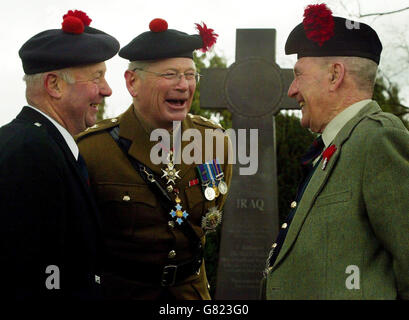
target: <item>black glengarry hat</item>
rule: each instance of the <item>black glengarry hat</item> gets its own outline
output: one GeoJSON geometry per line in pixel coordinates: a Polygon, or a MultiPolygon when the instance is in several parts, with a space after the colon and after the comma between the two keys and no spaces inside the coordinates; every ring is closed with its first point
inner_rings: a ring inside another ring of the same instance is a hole
{"type": "Polygon", "coordinates": [[[27,74],[34,74],[71,67],[102,62],[111,58],[118,52],[120,46],[118,41],[112,36],[97,29],[89,27],[91,20],[84,12],[76,10],[74,11],[69,10],[67,14],[63,16],[62,28],[47,30],[37,34],[28,40],[19,50],[19,55],[22,60],[24,72],[27,74]]]}
{"type": "Polygon", "coordinates": [[[131,61],[146,60],[155,60],[176,57],[185,57],[193,59],[193,50],[200,49],[204,52],[208,51],[215,43],[218,35],[214,33],[214,30],[209,28],[203,22],[203,26],[196,24],[199,34],[195,35],[191,35],[174,29],[168,29],[168,25],[166,21],[158,18],[151,21],[149,25],[150,30],[139,35],[119,51],[119,56],[131,61]]]}
{"type": "Polygon", "coordinates": [[[293,29],[288,38],[285,47],[285,54],[297,54],[298,58],[307,57],[342,56],[350,56],[361,57],[370,59],[379,64],[382,47],[380,40],[376,32],[369,26],[364,23],[352,21],[341,17],[333,17],[330,9],[323,3],[318,5],[310,5],[305,9],[303,22],[298,25],[293,29]]]}

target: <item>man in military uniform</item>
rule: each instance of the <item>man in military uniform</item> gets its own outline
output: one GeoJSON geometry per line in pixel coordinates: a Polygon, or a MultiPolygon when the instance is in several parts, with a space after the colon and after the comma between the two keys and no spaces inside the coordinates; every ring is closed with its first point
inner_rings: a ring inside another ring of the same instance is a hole
{"type": "Polygon", "coordinates": [[[14,120],[0,129],[0,260],[1,296],[7,299],[92,299],[101,298],[100,280],[102,236],[98,210],[86,180],[86,168],[80,156],[73,136],[95,124],[98,104],[112,92],[104,77],[106,69],[105,62],[119,51],[119,42],[110,35],[89,26],[91,20],[83,11],[70,11],[63,18],[62,28],[43,31],[29,39],[19,51],[25,73],[27,105],[14,120]]]}
{"type": "Polygon", "coordinates": [[[214,229],[220,221],[222,208],[231,176],[231,165],[227,164],[229,142],[228,138],[218,125],[209,120],[189,113],[198,78],[192,54],[195,49],[208,47],[212,44],[202,39],[204,31],[215,39],[211,29],[199,26],[202,36],[188,34],[167,28],[167,22],[161,19],[154,19],[150,25],[150,30],[139,35],[120,51],[120,56],[131,61],[125,75],[126,85],[134,103],[119,117],[102,121],[79,136],[78,143],[89,169],[91,186],[97,198],[103,221],[103,229],[107,247],[104,283],[106,297],[114,299],[156,299],[165,300],[210,299],[203,258],[203,247],[205,239],[205,232],[214,229]],[[182,134],[189,129],[196,129],[200,134],[200,163],[186,163],[183,156],[180,163],[177,159],[189,142],[173,143],[173,136],[182,134]],[[216,143],[212,149],[214,157],[206,158],[205,130],[220,129],[214,133],[222,138],[224,152],[221,159],[215,158],[216,143]],[[151,133],[156,129],[165,129],[171,136],[171,143],[151,141],[151,133]],[[167,161],[157,164],[151,157],[151,149],[159,145],[160,153],[167,161]]]}
{"type": "Polygon", "coordinates": [[[307,174],[299,189],[296,201],[292,203],[288,220],[282,225],[277,241],[273,244],[266,271],[267,283],[265,293],[267,299],[409,299],[409,256],[408,252],[409,234],[409,196],[409,134],[402,122],[394,115],[383,112],[375,101],[371,100],[382,46],[376,32],[368,25],[333,16],[325,4],[307,6],[304,21],[294,28],[287,40],[285,48],[287,54],[298,54],[298,60],[294,68],[294,80],[289,88],[288,95],[296,99],[302,110],[301,125],[320,134],[302,161],[307,174]]]}

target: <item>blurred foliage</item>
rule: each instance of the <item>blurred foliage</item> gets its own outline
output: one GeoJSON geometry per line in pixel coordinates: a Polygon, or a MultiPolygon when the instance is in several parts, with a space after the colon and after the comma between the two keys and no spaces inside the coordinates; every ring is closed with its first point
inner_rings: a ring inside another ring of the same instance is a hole
{"type": "Polygon", "coordinates": [[[383,77],[378,77],[375,86],[374,91],[373,100],[377,101],[383,111],[392,113],[400,118],[407,128],[409,128],[409,122],[407,116],[409,112],[409,108],[401,103],[399,96],[399,87],[395,84],[389,82],[387,78],[383,77]]]}
{"type": "Polygon", "coordinates": [[[278,194],[279,226],[284,222],[290,210],[290,204],[295,198],[298,185],[301,180],[302,176],[301,168],[299,160],[307,150],[316,136],[310,131],[300,126],[300,118],[287,112],[281,112],[275,117],[276,130],[277,174],[278,194]]]}
{"type": "MultiPolygon", "coordinates": [[[[232,127],[231,113],[227,109],[213,110],[212,111],[203,109],[200,108],[200,80],[197,85],[193,100],[192,105],[190,112],[210,119],[215,120],[221,124],[223,128],[228,129],[232,127]]],[[[227,64],[226,59],[214,54],[209,57],[205,55],[198,56],[194,51],[194,59],[198,74],[204,68],[226,68],[227,64]]]]}

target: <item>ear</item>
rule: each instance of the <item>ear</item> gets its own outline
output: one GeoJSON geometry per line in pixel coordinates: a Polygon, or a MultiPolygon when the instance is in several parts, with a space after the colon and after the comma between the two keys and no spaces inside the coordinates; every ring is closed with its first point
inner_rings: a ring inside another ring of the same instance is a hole
{"type": "Polygon", "coordinates": [[[329,68],[329,77],[330,85],[329,87],[330,91],[334,91],[338,89],[341,85],[344,80],[345,74],[345,67],[343,63],[337,62],[332,64],[331,64],[329,68]]]}
{"type": "Polygon", "coordinates": [[[62,95],[62,80],[57,74],[53,73],[47,73],[44,78],[44,87],[48,94],[52,97],[56,98],[60,98],[62,95]]]}
{"type": "Polygon", "coordinates": [[[140,82],[140,79],[135,72],[128,70],[126,71],[125,71],[124,75],[126,82],[126,86],[129,92],[132,97],[137,97],[138,91],[137,87],[139,82],[140,82]]]}

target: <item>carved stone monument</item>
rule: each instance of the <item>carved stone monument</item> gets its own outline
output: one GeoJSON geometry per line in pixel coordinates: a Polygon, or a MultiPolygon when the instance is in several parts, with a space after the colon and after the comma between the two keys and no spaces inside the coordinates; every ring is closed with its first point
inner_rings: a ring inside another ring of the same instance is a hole
{"type": "MultiPolygon", "coordinates": [[[[232,113],[233,129],[258,129],[258,172],[253,175],[240,175],[238,164],[234,165],[233,176],[228,199],[224,208],[221,243],[218,267],[216,295],[215,299],[258,299],[260,282],[269,250],[278,232],[277,172],[276,165],[275,126],[274,116],[282,109],[298,109],[296,101],[287,97],[287,92],[293,77],[292,69],[281,69],[275,62],[276,29],[236,29],[236,61],[227,69],[201,69],[202,75],[200,97],[201,108],[218,109],[228,108],[232,113]]],[[[247,136],[247,153],[249,149],[250,140],[247,136]]]]}

